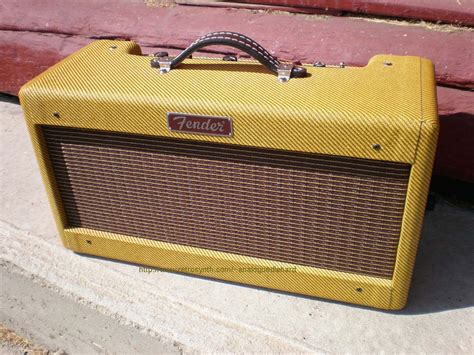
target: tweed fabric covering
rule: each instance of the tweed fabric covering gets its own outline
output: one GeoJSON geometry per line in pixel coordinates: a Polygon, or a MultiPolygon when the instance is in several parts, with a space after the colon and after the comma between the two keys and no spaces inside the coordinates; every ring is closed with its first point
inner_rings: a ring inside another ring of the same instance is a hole
{"type": "Polygon", "coordinates": [[[20,93],[20,98],[60,234],[65,246],[76,251],[164,268],[181,268],[185,272],[277,289],[387,309],[398,309],[405,306],[421,227],[438,132],[434,71],[430,61],[418,57],[376,56],[363,68],[315,68],[307,66],[309,77],[290,80],[284,84],[277,82],[276,77],[254,62],[225,62],[207,59],[192,59],[163,76],[149,66],[149,58],[141,56],[139,47],[131,42],[97,41],[62,61],[24,86],[20,93]],[[387,161],[411,164],[411,169],[394,272],[391,280],[368,276],[322,269],[227,253],[82,228],[68,228],[66,218],[41,129],[43,125],[81,128],[222,143],[226,144],[387,161]],[[234,125],[233,137],[194,136],[169,131],[166,126],[166,112],[182,112],[203,115],[232,117],[234,125]],[[268,273],[235,271],[240,267],[288,267],[292,271],[268,273]],[[213,265],[212,270],[196,272],[195,265],[213,265]],[[218,268],[228,268],[229,272],[218,272],[218,268]],[[379,144],[382,149],[374,150],[373,144],[379,144]]]}

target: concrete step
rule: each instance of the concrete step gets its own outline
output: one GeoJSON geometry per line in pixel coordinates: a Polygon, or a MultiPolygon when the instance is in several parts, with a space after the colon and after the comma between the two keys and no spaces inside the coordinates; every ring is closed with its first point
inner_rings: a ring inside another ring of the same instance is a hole
{"type": "MultiPolygon", "coordinates": [[[[29,287],[27,281],[12,274],[0,282],[2,297],[23,302],[23,308],[9,309],[8,303],[0,303],[1,312],[0,322],[11,317],[12,328],[27,334],[40,326],[37,322],[44,322],[44,341],[51,334],[58,338],[60,319],[57,310],[62,310],[62,300],[37,287],[46,285],[62,297],[74,300],[76,307],[67,300],[63,316],[73,321],[76,314],[87,313],[86,307],[112,318],[108,323],[121,334],[133,334],[116,324],[134,328],[159,339],[166,345],[176,343],[183,352],[221,352],[231,350],[235,352],[324,353],[421,353],[471,353],[474,339],[471,325],[474,314],[474,288],[472,280],[474,241],[472,237],[473,211],[440,197],[434,211],[426,213],[421,245],[419,250],[408,307],[401,312],[384,312],[338,303],[167,272],[140,272],[139,266],[75,254],[61,245],[42,184],[20,107],[13,102],[0,102],[0,182],[0,264],[10,267],[36,282],[29,287]]],[[[116,345],[106,342],[108,330],[99,331],[103,324],[103,317],[90,316],[90,328],[84,336],[77,334],[71,339],[91,348],[92,332],[97,334],[97,344],[117,349],[116,345]]],[[[64,342],[53,341],[44,344],[53,349],[63,347],[64,342]]],[[[70,331],[81,328],[82,320],[78,320],[70,331]]],[[[130,348],[124,347],[123,353],[131,353],[130,348]]],[[[60,334],[70,334],[64,328],[60,334]]]]}

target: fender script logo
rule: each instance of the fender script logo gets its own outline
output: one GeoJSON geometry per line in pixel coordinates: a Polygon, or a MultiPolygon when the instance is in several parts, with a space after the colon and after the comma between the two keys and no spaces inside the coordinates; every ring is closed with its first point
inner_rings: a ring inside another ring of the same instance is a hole
{"type": "Polygon", "coordinates": [[[232,122],[230,118],[224,117],[203,116],[197,115],[177,113],[167,113],[168,128],[172,131],[176,131],[197,134],[204,134],[222,136],[228,137],[232,135],[232,122]]]}

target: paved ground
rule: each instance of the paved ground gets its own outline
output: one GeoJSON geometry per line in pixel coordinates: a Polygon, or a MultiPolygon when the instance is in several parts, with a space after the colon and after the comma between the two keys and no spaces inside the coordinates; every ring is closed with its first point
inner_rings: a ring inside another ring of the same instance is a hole
{"type": "Polygon", "coordinates": [[[400,312],[382,312],[364,308],[170,273],[140,273],[137,266],[77,255],[63,248],[58,239],[19,106],[5,98],[0,103],[1,147],[0,273],[1,277],[0,323],[39,345],[52,350],[64,350],[69,353],[134,353],[138,348],[145,352],[208,351],[259,351],[339,353],[344,352],[376,352],[472,353],[474,349],[473,325],[474,317],[473,246],[474,212],[445,198],[439,198],[435,211],[427,213],[408,308],[400,312]]]}
{"type": "Polygon", "coordinates": [[[179,353],[178,347],[165,343],[158,338],[150,337],[136,329],[120,323],[70,298],[61,296],[50,283],[38,278],[31,279],[10,263],[2,263],[0,269],[0,277],[2,281],[2,291],[0,295],[0,321],[28,340],[33,339],[35,343],[47,344],[49,351],[59,353],[63,352],[81,354],[99,353],[104,352],[115,354],[120,353],[132,353],[153,354],[166,352],[171,353],[179,353]]]}

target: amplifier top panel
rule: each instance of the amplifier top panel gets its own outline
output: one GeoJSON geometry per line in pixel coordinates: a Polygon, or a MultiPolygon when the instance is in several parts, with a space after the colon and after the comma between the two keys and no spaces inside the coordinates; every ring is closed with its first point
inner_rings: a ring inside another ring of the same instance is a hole
{"type": "Polygon", "coordinates": [[[322,67],[304,66],[309,74],[303,78],[293,78],[285,83],[278,82],[274,74],[256,61],[225,61],[218,59],[186,59],[183,64],[164,75],[150,65],[150,57],[141,55],[140,47],[133,42],[100,40],[90,44],[51,68],[24,86],[19,94],[22,104],[32,124],[58,125],[81,128],[89,128],[217,142],[232,144],[410,163],[414,160],[421,124],[437,125],[435,80],[431,61],[419,57],[382,55],[374,56],[365,67],[322,67]],[[171,132],[165,119],[169,112],[228,117],[233,120],[234,134],[230,137],[217,137],[171,132]],[[53,112],[60,113],[60,118],[54,117],[53,112]]]}

